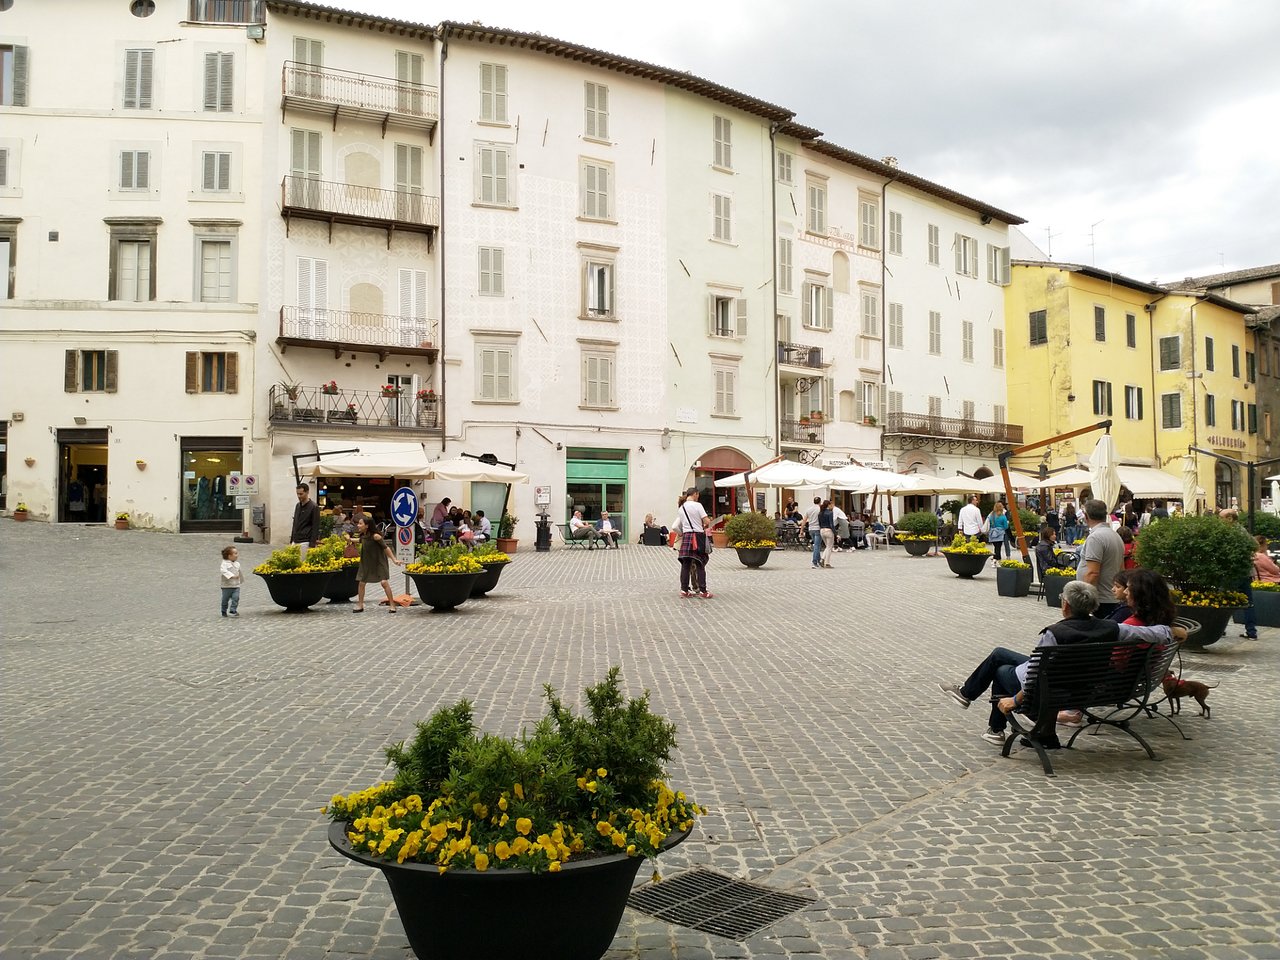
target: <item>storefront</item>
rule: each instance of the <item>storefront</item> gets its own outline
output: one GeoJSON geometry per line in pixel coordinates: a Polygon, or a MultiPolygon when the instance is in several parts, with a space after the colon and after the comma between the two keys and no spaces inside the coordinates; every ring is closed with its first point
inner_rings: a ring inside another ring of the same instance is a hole
{"type": "Polygon", "coordinates": [[[106,521],[107,497],[108,430],[89,428],[85,429],[58,429],[57,434],[59,459],[58,522],[102,523],[106,521]]]}
{"type": "Polygon", "coordinates": [[[320,476],[311,481],[313,496],[322,511],[330,511],[340,505],[350,513],[362,513],[382,522],[389,517],[391,495],[401,483],[389,477],[340,477],[328,478],[320,476]]]}
{"type": "Polygon", "coordinates": [[[574,510],[580,510],[584,519],[592,524],[599,520],[603,510],[609,512],[612,526],[622,530],[624,540],[628,539],[628,487],[629,473],[628,450],[614,449],[571,447],[566,450],[566,494],[565,523],[571,518],[574,510]]]}
{"type": "MultiPolygon", "coordinates": [[[[739,513],[740,500],[745,494],[745,487],[731,488],[719,488],[714,485],[716,481],[751,469],[753,465],[750,460],[736,450],[720,447],[703,454],[693,467],[694,485],[697,489],[700,503],[709,516],[718,517],[739,513]]],[[[676,505],[671,504],[673,511],[676,505]]]]}
{"type": "Polygon", "coordinates": [[[243,447],[241,437],[186,437],[181,439],[181,462],[180,493],[181,509],[179,529],[183,532],[240,532],[242,528],[242,510],[236,506],[234,497],[228,496],[227,483],[229,475],[243,473],[243,447]]]}

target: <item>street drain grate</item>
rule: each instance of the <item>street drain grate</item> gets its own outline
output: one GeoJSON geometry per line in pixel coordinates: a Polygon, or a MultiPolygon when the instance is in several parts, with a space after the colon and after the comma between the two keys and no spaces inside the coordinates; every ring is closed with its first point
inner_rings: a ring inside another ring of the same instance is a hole
{"type": "Polygon", "coordinates": [[[637,889],[629,897],[628,905],[641,912],[673,924],[735,940],[742,941],[779,920],[812,904],[813,900],[698,868],[637,889]]]}
{"type": "Polygon", "coordinates": [[[1184,658],[1183,665],[1183,673],[1216,673],[1225,674],[1236,673],[1243,669],[1244,665],[1237,663],[1224,663],[1208,660],[1184,658]]]}

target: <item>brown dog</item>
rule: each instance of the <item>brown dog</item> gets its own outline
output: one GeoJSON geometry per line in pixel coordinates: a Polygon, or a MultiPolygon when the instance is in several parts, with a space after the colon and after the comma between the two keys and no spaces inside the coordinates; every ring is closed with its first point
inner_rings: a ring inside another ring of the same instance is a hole
{"type": "Polygon", "coordinates": [[[1206,702],[1210,689],[1217,686],[1217,682],[1206,683],[1175,678],[1172,673],[1168,673],[1163,680],[1162,685],[1166,696],[1169,700],[1171,714],[1179,714],[1181,707],[1181,698],[1185,696],[1193,698],[1201,707],[1201,715],[1209,719],[1211,715],[1210,708],[1206,702]]]}

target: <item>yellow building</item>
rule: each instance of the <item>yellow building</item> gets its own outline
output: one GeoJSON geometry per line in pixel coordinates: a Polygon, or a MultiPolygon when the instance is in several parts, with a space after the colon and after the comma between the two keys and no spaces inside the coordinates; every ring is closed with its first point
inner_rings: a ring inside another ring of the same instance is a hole
{"type": "MultiPolygon", "coordinates": [[[[1252,309],[1213,294],[1180,293],[1089,266],[1054,262],[1014,261],[1005,312],[1009,420],[1022,423],[1027,443],[1066,433],[1111,418],[1112,432],[1121,464],[1158,469],[1181,479],[1185,455],[1194,446],[1244,462],[1256,459],[1258,430],[1270,431],[1273,425],[1259,423],[1252,309]]],[[[1196,454],[1197,480],[1213,506],[1248,502],[1244,469],[1203,454],[1196,454]]],[[[1015,459],[1014,464],[1034,474],[1043,462],[1050,471],[1086,465],[1100,433],[1087,433],[1015,459]]]]}

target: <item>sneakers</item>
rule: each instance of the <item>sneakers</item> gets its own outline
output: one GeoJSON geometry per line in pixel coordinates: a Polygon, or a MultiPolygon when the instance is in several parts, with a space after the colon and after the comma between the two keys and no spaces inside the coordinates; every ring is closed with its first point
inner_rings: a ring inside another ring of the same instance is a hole
{"type": "Polygon", "coordinates": [[[941,691],[951,696],[962,708],[967,709],[970,705],[970,700],[963,696],[960,685],[952,683],[945,683],[941,682],[937,684],[941,691]]]}
{"type": "Polygon", "coordinates": [[[682,590],[680,593],[681,598],[689,598],[694,595],[689,591],[682,590]]]}
{"type": "Polygon", "coordinates": [[[1057,724],[1070,727],[1081,727],[1083,724],[1083,715],[1082,711],[1074,710],[1063,710],[1058,712],[1056,720],[1057,724]]]}
{"type": "Polygon", "coordinates": [[[1008,738],[1006,734],[1002,731],[997,731],[989,727],[982,735],[983,739],[994,744],[1003,745],[1008,738]]]}
{"type": "Polygon", "coordinates": [[[710,599],[714,598],[714,594],[704,591],[699,594],[700,599],[710,599]]]}
{"type": "Polygon", "coordinates": [[[239,616],[238,612],[234,611],[229,611],[227,616],[234,618],[238,618],[239,616]]]}

